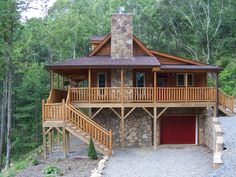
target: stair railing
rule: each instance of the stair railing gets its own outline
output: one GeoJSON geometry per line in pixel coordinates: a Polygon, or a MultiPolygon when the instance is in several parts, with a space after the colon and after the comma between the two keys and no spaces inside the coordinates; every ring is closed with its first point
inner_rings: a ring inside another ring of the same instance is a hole
{"type": "Polygon", "coordinates": [[[62,106],[64,106],[64,121],[68,123],[70,123],[75,126],[80,130],[91,136],[93,140],[94,140],[103,145],[109,150],[111,156],[112,148],[112,130],[108,131],[104,128],[92,120],[86,115],[77,109],[73,107],[70,103],[70,88],[68,88],[68,93],[66,103],[65,103],[64,99],[63,101],[65,104],[62,103],[62,106]]]}
{"type": "Polygon", "coordinates": [[[232,115],[234,112],[234,100],[233,96],[230,96],[225,93],[221,91],[219,91],[219,105],[223,107],[226,111],[229,111],[232,115]]]}

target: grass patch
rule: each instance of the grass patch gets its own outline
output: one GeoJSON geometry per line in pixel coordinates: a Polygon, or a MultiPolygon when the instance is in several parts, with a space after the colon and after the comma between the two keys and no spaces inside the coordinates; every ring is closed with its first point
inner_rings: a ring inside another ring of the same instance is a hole
{"type": "Polygon", "coordinates": [[[0,177],[14,177],[16,174],[17,173],[24,169],[25,169],[29,166],[33,164],[37,161],[36,158],[38,155],[42,153],[42,147],[38,147],[40,148],[35,149],[30,152],[25,154],[17,160],[16,161],[12,161],[12,163],[9,169],[5,170],[4,170],[0,173],[0,177]]]}

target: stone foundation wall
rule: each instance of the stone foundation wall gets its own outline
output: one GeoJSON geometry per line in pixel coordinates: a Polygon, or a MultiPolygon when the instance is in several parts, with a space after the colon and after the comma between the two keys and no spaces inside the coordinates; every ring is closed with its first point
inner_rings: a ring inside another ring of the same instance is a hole
{"type": "MultiPolygon", "coordinates": [[[[153,119],[141,108],[136,108],[125,120],[125,146],[152,146],[153,142],[153,119]]],[[[198,144],[202,145],[206,145],[211,148],[213,146],[212,142],[213,138],[212,126],[212,122],[211,118],[207,114],[206,108],[168,108],[166,112],[162,115],[197,115],[198,119],[198,144]]],[[[113,133],[113,146],[121,146],[121,122],[119,117],[115,114],[110,109],[106,108],[101,111],[93,120],[108,130],[112,129],[113,133]]],[[[160,129],[161,119],[158,119],[157,124],[157,144],[160,144],[160,129]]],[[[125,115],[131,109],[125,108],[125,115]]],[[[115,110],[120,114],[120,107],[115,110]]],[[[95,113],[97,109],[93,109],[92,112],[95,113]]],[[[158,109],[157,114],[162,110],[163,109],[158,109]]],[[[150,108],[149,110],[151,113],[153,109],[150,108]]]]}
{"type": "Polygon", "coordinates": [[[153,122],[152,117],[151,117],[141,108],[136,108],[125,120],[125,145],[128,146],[151,146],[152,144],[152,130],[153,122]]]}

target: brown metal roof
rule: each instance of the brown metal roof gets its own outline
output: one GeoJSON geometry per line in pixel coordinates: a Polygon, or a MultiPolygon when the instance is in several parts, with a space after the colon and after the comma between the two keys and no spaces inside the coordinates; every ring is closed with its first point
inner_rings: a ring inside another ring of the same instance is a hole
{"type": "Polygon", "coordinates": [[[128,67],[138,67],[142,68],[153,67],[159,67],[160,65],[159,61],[155,58],[157,57],[143,56],[137,56],[132,59],[112,59],[111,57],[107,56],[93,56],[91,57],[81,57],[77,59],[69,59],[64,61],[64,62],[52,64],[48,64],[47,63],[46,68],[50,69],[57,68],[66,68],[70,67],[84,68],[107,68],[128,67]]]}
{"type": "Polygon", "coordinates": [[[106,36],[91,36],[90,39],[90,41],[97,41],[101,42],[106,36]]]}
{"type": "Polygon", "coordinates": [[[161,70],[212,70],[219,71],[224,69],[222,68],[217,66],[209,65],[201,65],[203,66],[195,65],[161,65],[161,70]]]}

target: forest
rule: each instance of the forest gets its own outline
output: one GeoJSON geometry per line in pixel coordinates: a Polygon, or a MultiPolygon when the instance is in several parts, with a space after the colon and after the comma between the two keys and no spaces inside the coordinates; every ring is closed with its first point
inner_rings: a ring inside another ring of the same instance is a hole
{"type": "Polygon", "coordinates": [[[0,168],[9,168],[11,161],[16,160],[26,153],[42,145],[41,99],[48,97],[49,91],[49,74],[44,67],[45,64],[86,55],[91,49],[89,43],[89,38],[93,35],[105,35],[109,33],[110,29],[110,18],[111,14],[116,13],[119,6],[125,6],[125,11],[133,14],[134,33],[148,48],[173,55],[223,67],[225,70],[220,73],[219,78],[220,89],[230,95],[236,96],[236,0],[230,0],[139,0],[57,0],[51,8],[47,9],[47,15],[42,18],[33,18],[26,20],[22,20],[21,16],[21,12],[26,10],[30,1],[16,0],[0,0],[0,7],[0,114],[1,129],[0,134],[0,168]]]}

